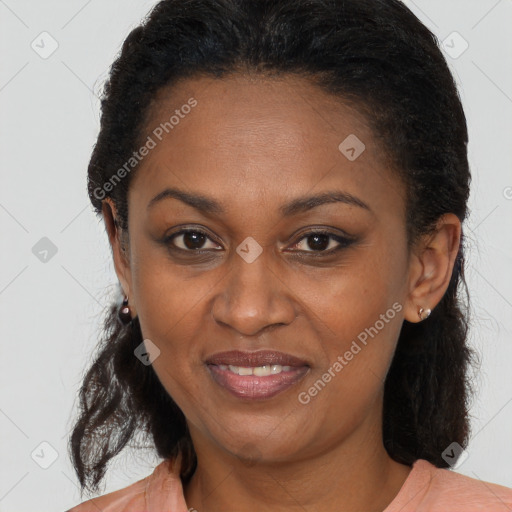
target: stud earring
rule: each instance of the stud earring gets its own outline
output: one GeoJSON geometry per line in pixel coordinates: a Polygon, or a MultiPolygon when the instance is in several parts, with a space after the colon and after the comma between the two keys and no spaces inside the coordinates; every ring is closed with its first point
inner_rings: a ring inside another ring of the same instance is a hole
{"type": "Polygon", "coordinates": [[[119,309],[118,312],[118,317],[120,322],[124,325],[128,325],[132,320],[131,315],[130,308],[128,304],[128,296],[125,295],[122,304],[119,309]]]}
{"type": "Polygon", "coordinates": [[[421,307],[420,307],[418,311],[418,315],[420,319],[420,320],[424,320],[428,318],[429,317],[431,313],[431,309],[425,309],[421,307]]]}

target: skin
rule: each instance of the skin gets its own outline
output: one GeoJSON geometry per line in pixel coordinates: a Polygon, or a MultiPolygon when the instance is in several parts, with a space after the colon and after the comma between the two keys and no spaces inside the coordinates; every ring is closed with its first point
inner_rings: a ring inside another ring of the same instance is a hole
{"type": "Polygon", "coordinates": [[[161,352],[152,364],[163,385],[185,414],[198,458],[198,468],[184,490],[187,505],[200,512],[259,511],[269,507],[274,511],[382,511],[395,498],[411,469],[390,459],[381,440],[383,387],[403,320],[419,322],[418,307],[434,309],[447,289],[460,241],[460,222],[453,213],[440,217],[436,233],[422,239],[408,254],[405,227],[405,190],[360,113],[300,77],[269,78],[237,74],[221,79],[193,78],[158,93],[142,139],[192,96],[199,102],[143,160],[128,190],[129,244],[123,244],[123,234],[114,225],[115,205],[106,198],[103,211],[118,278],[129,299],[132,317],[138,315],[144,339],[151,339],[161,352]],[[214,352],[233,350],[275,349],[300,357],[311,365],[301,382],[272,398],[248,402],[232,396],[212,380],[203,361],[214,352]],[[350,347],[358,334],[374,324],[396,302],[403,307],[307,405],[298,401],[299,392],[307,391],[350,347]],[[296,198],[332,190],[343,190],[365,202],[371,210],[343,203],[331,203],[284,218],[278,207],[296,198]],[[169,186],[209,197],[224,205],[225,214],[204,214],[179,200],[168,197],[147,208],[151,199],[169,186]],[[350,234],[357,241],[330,256],[320,254],[340,245],[328,237],[321,249],[307,233],[321,226],[336,235],[350,234]],[[198,257],[180,234],[166,245],[161,240],[186,226],[201,229],[210,237],[194,246],[210,252],[198,257]],[[348,160],[337,147],[350,134],[356,134],[367,148],[355,161],[348,160]],[[250,264],[235,249],[248,237],[255,239],[264,251],[250,264]]]}

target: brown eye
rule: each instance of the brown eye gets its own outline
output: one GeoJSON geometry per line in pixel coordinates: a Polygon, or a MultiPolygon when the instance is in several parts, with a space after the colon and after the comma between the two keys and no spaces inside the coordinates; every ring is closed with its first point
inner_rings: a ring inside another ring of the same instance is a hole
{"type": "Polygon", "coordinates": [[[297,247],[300,252],[322,253],[329,254],[333,253],[352,244],[355,240],[340,236],[334,233],[326,231],[312,231],[301,237],[299,241],[292,247],[297,247]]]}
{"type": "Polygon", "coordinates": [[[205,233],[196,229],[190,229],[188,230],[182,230],[166,238],[166,243],[184,251],[194,252],[205,249],[214,249],[218,250],[215,243],[215,247],[204,247],[205,242],[209,240],[211,241],[210,237],[205,233]]]}

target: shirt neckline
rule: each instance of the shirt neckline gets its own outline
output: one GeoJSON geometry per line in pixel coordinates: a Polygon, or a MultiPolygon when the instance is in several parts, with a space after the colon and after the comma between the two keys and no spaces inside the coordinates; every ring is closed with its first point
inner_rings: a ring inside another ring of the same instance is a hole
{"type": "MultiPolygon", "coordinates": [[[[147,482],[144,493],[146,509],[150,512],[169,510],[180,512],[188,512],[188,507],[185,501],[183,485],[180,476],[181,454],[175,459],[166,459],[157,466],[147,482]]],[[[397,494],[382,512],[396,512],[401,510],[413,500],[421,499],[428,490],[432,476],[432,464],[425,459],[418,459],[413,463],[412,468],[397,494]]]]}

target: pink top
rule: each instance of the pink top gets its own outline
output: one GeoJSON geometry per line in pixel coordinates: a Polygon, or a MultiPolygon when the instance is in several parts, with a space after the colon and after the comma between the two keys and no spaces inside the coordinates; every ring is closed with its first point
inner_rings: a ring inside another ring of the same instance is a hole
{"type": "MultiPolygon", "coordinates": [[[[512,489],[499,485],[485,482],[459,474],[447,469],[439,469],[424,459],[419,459],[413,464],[412,469],[397,495],[383,512],[512,512],[512,489]]],[[[166,459],[157,466],[151,475],[124,488],[87,501],[66,512],[188,512],[179,475],[178,464],[173,464],[170,459],[166,459]]]]}

